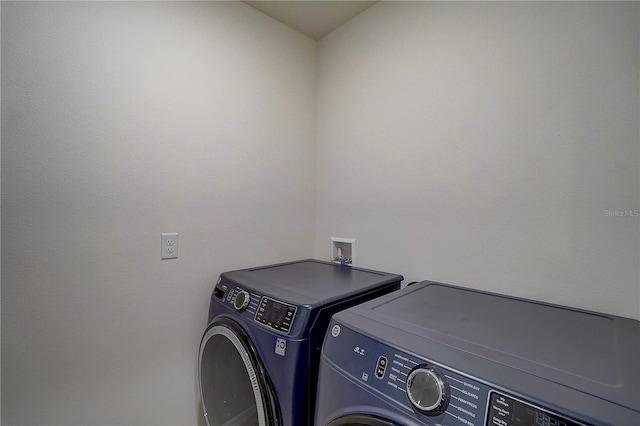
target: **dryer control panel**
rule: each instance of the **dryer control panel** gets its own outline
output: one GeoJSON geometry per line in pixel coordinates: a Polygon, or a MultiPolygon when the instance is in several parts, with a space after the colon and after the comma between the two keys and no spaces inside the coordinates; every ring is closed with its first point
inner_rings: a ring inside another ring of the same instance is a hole
{"type": "Polygon", "coordinates": [[[323,349],[324,355],[347,376],[380,397],[402,408],[422,424],[438,424],[444,426],[526,426],[534,425],[557,426],[577,426],[582,424],[563,416],[497,390],[487,384],[453,370],[433,360],[403,351],[368,337],[333,319],[323,349]]]}

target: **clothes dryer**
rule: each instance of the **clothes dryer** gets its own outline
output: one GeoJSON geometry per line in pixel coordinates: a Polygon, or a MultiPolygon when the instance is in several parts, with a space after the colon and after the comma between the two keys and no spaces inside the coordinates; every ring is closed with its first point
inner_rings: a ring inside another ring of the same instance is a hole
{"type": "Polygon", "coordinates": [[[336,312],[399,289],[403,277],[400,275],[339,265],[315,260],[304,260],[293,262],[227,272],[221,275],[211,296],[207,327],[200,344],[199,355],[199,386],[205,420],[209,426],[307,426],[312,425],[320,350],[330,318],[336,312]]]}
{"type": "Polygon", "coordinates": [[[322,350],[315,426],[568,426],[589,425],[628,426],[640,424],[640,321],[626,318],[425,281],[334,315],[322,350]]]}

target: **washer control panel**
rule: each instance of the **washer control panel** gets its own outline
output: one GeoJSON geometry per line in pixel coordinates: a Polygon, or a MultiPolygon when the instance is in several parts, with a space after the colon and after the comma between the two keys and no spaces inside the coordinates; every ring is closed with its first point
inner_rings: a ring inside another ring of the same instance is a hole
{"type": "Polygon", "coordinates": [[[225,305],[229,305],[237,312],[242,313],[246,311],[248,315],[254,316],[256,314],[259,302],[261,296],[255,292],[249,291],[239,287],[230,287],[224,289],[224,294],[221,299],[225,305]]]}
{"type": "Polygon", "coordinates": [[[262,296],[258,309],[255,315],[255,320],[269,327],[281,332],[288,334],[291,328],[291,325],[297,309],[296,306],[265,296],[262,296]]]}
{"type": "Polygon", "coordinates": [[[218,282],[213,294],[217,298],[221,300],[223,304],[231,307],[236,313],[250,316],[257,322],[271,329],[284,334],[289,334],[298,308],[296,306],[256,292],[221,282],[218,282]]]}

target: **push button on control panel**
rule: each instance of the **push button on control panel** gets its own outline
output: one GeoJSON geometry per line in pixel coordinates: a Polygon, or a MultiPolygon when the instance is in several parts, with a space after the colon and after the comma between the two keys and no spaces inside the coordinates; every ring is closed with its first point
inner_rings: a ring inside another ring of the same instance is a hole
{"type": "Polygon", "coordinates": [[[383,356],[379,356],[381,357],[378,357],[376,368],[375,375],[378,379],[382,379],[384,377],[386,369],[388,362],[387,358],[383,356]]]}

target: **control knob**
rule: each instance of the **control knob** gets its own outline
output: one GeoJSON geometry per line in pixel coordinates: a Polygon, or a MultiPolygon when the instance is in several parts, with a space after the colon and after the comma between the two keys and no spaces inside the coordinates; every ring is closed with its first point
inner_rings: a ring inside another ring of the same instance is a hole
{"type": "Polygon", "coordinates": [[[233,302],[233,305],[236,310],[236,311],[241,312],[245,310],[248,306],[250,301],[250,296],[248,292],[244,290],[239,290],[236,295],[233,302]]]}
{"type": "Polygon", "coordinates": [[[443,374],[434,366],[427,364],[420,364],[411,370],[406,381],[406,385],[407,395],[412,405],[421,413],[432,416],[440,415],[445,411],[448,405],[450,391],[449,386],[443,374]]]}

